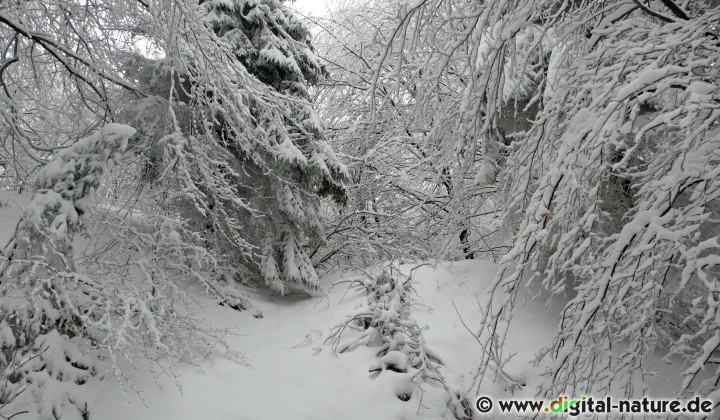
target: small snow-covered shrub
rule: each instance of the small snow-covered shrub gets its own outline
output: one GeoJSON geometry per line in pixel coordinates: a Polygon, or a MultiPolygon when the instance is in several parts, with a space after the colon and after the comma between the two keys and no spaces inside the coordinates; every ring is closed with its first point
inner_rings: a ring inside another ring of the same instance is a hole
{"type": "Polygon", "coordinates": [[[427,348],[423,335],[423,330],[412,316],[413,306],[412,275],[403,274],[394,261],[382,267],[378,275],[368,275],[351,280],[350,286],[365,292],[367,296],[367,303],[346,321],[334,327],[329,337],[333,350],[339,353],[349,351],[362,344],[380,347],[377,352],[378,360],[369,367],[369,372],[391,371],[400,374],[408,375],[408,386],[398,392],[398,398],[404,401],[409,400],[415,387],[422,381],[431,380],[442,385],[451,396],[448,407],[458,419],[471,418],[472,412],[466,399],[446,385],[440,368],[443,364],[441,358],[427,348]],[[356,334],[347,334],[347,329],[351,329],[356,334]],[[345,341],[345,335],[352,335],[345,341]]]}
{"type": "Polygon", "coordinates": [[[334,332],[331,336],[333,349],[341,353],[351,350],[361,343],[379,345],[378,355],[381,359],[376,366],[372,367],[370,371],[387,369],[406,372],[410,367],[417,370],[416,375],[430,375],[435,378],[442,378],[435,368],[441,364],[439,358],[426,351],[422,330],[412,317],[412,292],[411,277],[402,274],[395,265],[387,265],[377,277],[357,278],[352,286],[364,289],[368,296],[367,303],[362,311],[344,323],[335,327],[334,332]],[[348,342],[342,343],[343,333],[349,327],[361,332],[348,342]],[[404,360],[400,360],[399,355],[404,355],[404,360]]]}

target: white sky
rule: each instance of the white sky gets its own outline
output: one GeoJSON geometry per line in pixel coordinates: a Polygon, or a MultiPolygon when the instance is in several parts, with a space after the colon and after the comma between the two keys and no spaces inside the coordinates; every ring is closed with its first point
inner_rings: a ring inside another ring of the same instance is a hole
{"type": "Polygon", "coordinates": [[[329,5],[330,7],[331,0],[289,0],[289,6],[294,9],[295,9],[304,14],[310,16],[319,16],[324,15],[326,10],[329,5]]]}

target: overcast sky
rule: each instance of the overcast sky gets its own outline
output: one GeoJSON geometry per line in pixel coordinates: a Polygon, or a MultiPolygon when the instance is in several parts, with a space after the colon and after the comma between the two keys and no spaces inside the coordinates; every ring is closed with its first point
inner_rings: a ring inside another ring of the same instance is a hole
{"type": "Polygon", "coordinates": [[[297,10],[306,15],[311,16],[317,16],[324,15],[326,9],[331,2],[331,0],[290,0],[290,7],[297,10]]]}

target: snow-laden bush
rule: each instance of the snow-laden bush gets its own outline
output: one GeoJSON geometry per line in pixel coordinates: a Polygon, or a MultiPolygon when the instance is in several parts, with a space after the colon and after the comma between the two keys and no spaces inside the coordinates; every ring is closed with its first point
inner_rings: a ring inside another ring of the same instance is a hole
{"type": "Polygon", "coordinates": [[[118,362],[141,354],[145,357],[166,359],[167,364],[179,360],[194,361],[207,354],[208,348],[219,341],[217,333],[202,331],[188,314],[189,302],[180,286],[184,277],[214,288],[221,287],[204,280],[198,271],[204,268],[207,251],[185,247],[179,234],[169,225],[148,232],[141,223],[134,231],[128,228],[121,232],[123,240],[132,247],[124,254],[99,254],[90,262],[77,261],[73,246],[81,234],[100,234],[89,217],[92,213],[95,193],[110,165],[116,164],[135,130],[125,125],[108,124],[96,133],[63,150],[38,175],[34,195],[10,242],[3,252],[0,264],[0,392],[0,414],[5,415],[26,411],[41,419],[87,419],[90,411],[83,386],[94,377],[119,374],[118,362]]]}
{"type": "Polygon", "coordinates": [[[389,371],[406,375],[408,387],[398,392],[398,398],[404,401],[411,399],[414,389],[424,381],[431,381],[441,384],[449,395],[448,408],[459,419],[472,418],[472,413],[467,398],[447,385],[441,372],[442,360],[428,348],[423,337],[423,330],[412,317],[413,303],[412,273],[417,267],[413,268],[408,275],[403,273],[396,262],[392,260],[389,264],[376,266],[378,272],[374,275],[367,274],[350,280],[348,287],[363,292],[367,295],[367,303],[344,322],[334,327],[326,342],[330,341],[334,352],[341,353],[349,351],[361,345],[376,347],[378,360],[369,367],[369,372],[378,372],[389,371]]]}
{"type": "MultiPolygon", "coordinates": [[[[41,418],[86,418],[87,410],[79,387],[97,372],[93,357],[87,353],[96,351],[89,346],[83,347],[82,339],[96,340],[115,329],[105,307],[107,292],[103,283],[76,272],[73,251],[73,240],[83,226],[82,218],[107,166],[117,161],[135,130],[129,127],[115,124],[106,126],[99,132],[78,142],[64,151],[42,170],[36,182],[36,192],[11,241],[5,249],[0,267],[0,357],[1,381],[4,385],[0,401],[11,414],[13,407],[29,406],[41,418]],[[27,404],[25,398],[37,400],[35,404],[27,404]]],[[[135,306],[139,323],[155,317],[143,312],[144,306],[135,306]]]]}

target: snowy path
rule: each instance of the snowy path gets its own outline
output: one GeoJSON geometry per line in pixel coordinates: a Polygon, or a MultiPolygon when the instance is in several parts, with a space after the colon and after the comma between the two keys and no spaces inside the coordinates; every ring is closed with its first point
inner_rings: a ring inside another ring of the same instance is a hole
{"type": "MultiPolygon", "coordinates": [[[[403,384],[403,374],[386,371],[377,376],[368,372],[368,367],[377,360],[373,349],[363,346],[338,356],[333,355],[330,346],[322,344],[331,329],[365,301],[365,296],[351,291],[343,298],[345,284],[331,288],[327,298],[307,298],[301,295],[277,296],[259,295],[254,298],[263,313],[263,319],[252,318],[251,312],[237,313],[212,304],[206,307],[206,317],[215,326],[236,326],[238,335],[230,339],[233,349],[245,353],[251,364],[251,368],[220,358],[212,359],[202,366],[204,374],[193,368],[178,369],[177,387],[167,376],[154,385],[150,376],[137,371],[127,370],[148,406],[144,407],[136,395],[129,393],[127,403],[118,392],[117,384],[108,382],[97,394],[94,416],[107,420],[146,419],[214,419],[218,420],[263,419],[438,419],[449,415],[446,408],[447,396],[441,387],[427,383],[405,403],[395,396],[395,390],[403,384]]],[[[477,344],[462,325],[452,305],[453,301],[465,320],[477,319],[479,315],[475,295],[483,293],[495,270],[494,265],[481,261],[442,263],[436,268],[422,267],[414,279],[418,303],[415,316],[420,326],[428,325],[425,335],[429,347],[445,360],[443,372],[450,386],[465,389],[473,375],[478,351],[477,344]]],[[[340,276],[323,278],[326,288],[340,276]]],[[[535,328],[535,335],[543,336],[543,330],[535,328]]],[[[544,325],[553,325],[548,317],[544,325]]],[[[533,358],[530,352],[525,359],[533,358]]],[[[540,343],[533,339],[533,346],[540,343]]]]}

